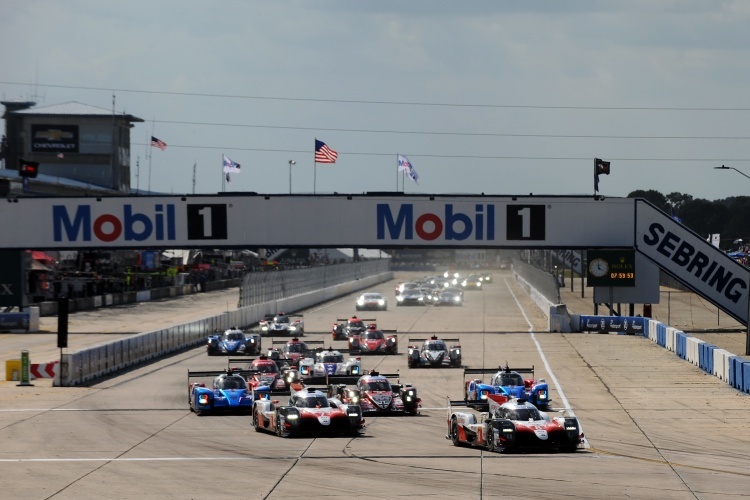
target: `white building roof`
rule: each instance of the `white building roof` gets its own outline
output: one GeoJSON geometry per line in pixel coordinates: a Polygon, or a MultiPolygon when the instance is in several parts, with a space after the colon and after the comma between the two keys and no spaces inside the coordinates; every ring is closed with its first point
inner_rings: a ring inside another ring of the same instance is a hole
{"type": "MultiPolygon", "coordinates": [[[[114,114],[112,110],[89,105],[73,101],[70,102],[54,105],[38,107],[34,107],[17,111],[13,111],[13,114],[33,115],[60,115],[95,116],[107,116],[111,117],[114,114]]],[[[117,116],[123,117],[132,122],[142,122],[145,120],[123,113],[114,113],[117,116]]]]}

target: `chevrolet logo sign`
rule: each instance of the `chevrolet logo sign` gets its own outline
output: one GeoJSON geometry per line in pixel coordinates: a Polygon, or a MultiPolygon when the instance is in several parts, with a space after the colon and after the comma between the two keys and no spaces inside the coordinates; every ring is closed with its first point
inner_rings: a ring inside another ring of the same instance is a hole
{"type": "Polygon", "coordinates": [[[57,129],[48,129],[48,130],[35,133],[35,139],[46,139],[49,141],[58,141],[64,139],[74,139],[74,134],[57,129]]]}

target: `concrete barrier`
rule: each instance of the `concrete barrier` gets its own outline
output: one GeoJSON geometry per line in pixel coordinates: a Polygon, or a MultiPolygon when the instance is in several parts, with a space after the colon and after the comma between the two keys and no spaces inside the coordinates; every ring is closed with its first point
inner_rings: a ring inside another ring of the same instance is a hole
{"type": "Polygon", "coordinates": [[[142,333],[124,340],[110,342],[72,353],[63,354],[60,370],[59,385],[70,386],[85,384],[107,375],[148,361],[166,356],[174,352],[203,343],[208,335],[218,330],[225,330],[233,326],[247,327],[257,323],[267,314],[276,313],[281,310],[293,311],[311,307],[320,303],[367,288],[392,279],[392,271],[376,275],[362,278],[355,281],[297,295],[293,297],[252,305],[217,315],[155,331],[142,333]]]}

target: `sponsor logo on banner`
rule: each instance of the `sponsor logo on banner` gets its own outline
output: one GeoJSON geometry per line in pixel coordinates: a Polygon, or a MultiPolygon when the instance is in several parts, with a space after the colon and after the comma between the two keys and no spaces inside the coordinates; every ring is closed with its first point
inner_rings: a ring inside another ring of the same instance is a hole
{"type": "Polygon", "coordinates": [[[414,204],[404,203],[395,207],[390,204],[377,204],[377,239],[395,241],[399,240],[446,241],[495,241],[495,206],[491,204],[475,204],[473,213],[467,213],[456,210],[453,203],[446,203],[441,214],[431,212],[415,214],[414,204]]]}
{"type": "Polygon", "coordinates": [[[642,334],[644,330],[645,321],[643,317],[629,317],[607,316],[580,316],[580,327],[581,331],[606,332],[619,332],[629,334],[642,334]]]}
{"type": "Polygon", "coordinates": [[[674,221],[665,214],[642,200],[636,200],[636,249],[650,259],[664,270],[701,295],[740,322],[746,322],[748,313],[748,281],[750,277],[750,271],[700,236],[674,221]]]}
{"type": "Polygon", "coordinates": [[[175,214],[175,204],[155,204],[152,210],[147,213],[134,211],[132,204],[123,204],[122,213],[115,213],[92,214],[92,205],[81,205],[75,206],[72,213],[66,205],[53,205],[52,209],[53,225],[53,238],[55,242],[99,241],[105,243],[120,241],[171,241],[176,239],[175,214]]]}

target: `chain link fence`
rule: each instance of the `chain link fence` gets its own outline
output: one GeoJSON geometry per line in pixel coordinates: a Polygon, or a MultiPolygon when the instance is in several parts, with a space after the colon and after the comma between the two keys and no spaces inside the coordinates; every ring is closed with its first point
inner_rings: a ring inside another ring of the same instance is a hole
{"type": "Polygon", "coordinates": [[[292,297],[312,291],[326,288],[348,282],[355,281],[361,278],[389,272],[390,259],[373,260],[338,264],[301,269],[285,270],[247,273],[243,278],[240,287],[240,296],[238,308],[292,297]]]}

